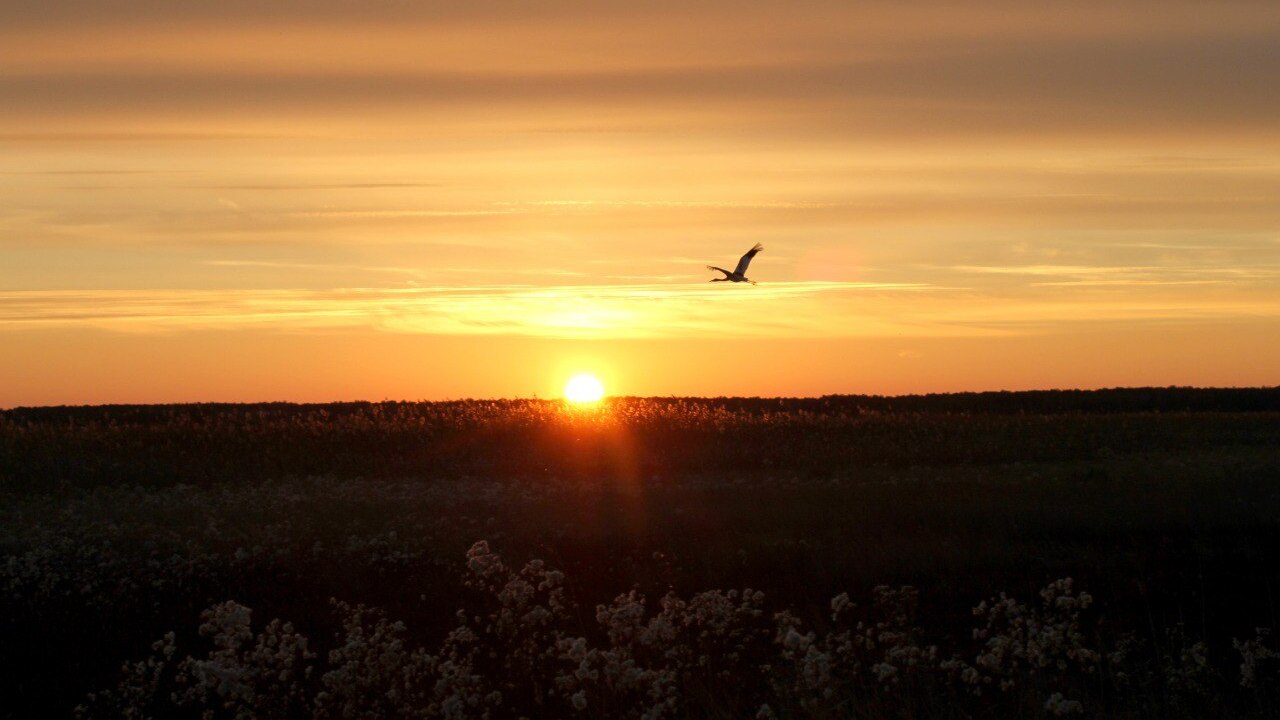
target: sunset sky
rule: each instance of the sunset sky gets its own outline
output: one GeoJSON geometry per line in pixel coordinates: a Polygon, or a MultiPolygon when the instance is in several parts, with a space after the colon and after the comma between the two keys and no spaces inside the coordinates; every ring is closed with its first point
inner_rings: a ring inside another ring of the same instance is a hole
{"type": "Polygon", "coordinates": [[[1138,385],[1278,385],[1280,373],[1280,2],[600,2],[85,1],[0,3],[0,405],[554,396],[574,371],[596,372],[612,395],[803,395],[1138,385]],[[707,263],[731,267],[755,241],[765,244],[748,274],[760,284],[708,283],[707,263]]]}

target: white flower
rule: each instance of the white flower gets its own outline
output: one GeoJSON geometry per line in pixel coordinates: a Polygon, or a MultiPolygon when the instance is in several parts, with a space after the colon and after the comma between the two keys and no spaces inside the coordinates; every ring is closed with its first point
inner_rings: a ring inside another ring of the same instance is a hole
{"type": "Polygon", "coordinates": [[[852,607],[851,601],[847,592],[843,592],[831,599],[832,620],[835,621],[842,612],[852,607]]]}
{"type": "Polygon", "coordinates": [[[1044,709],[1056,716],[1060,717],[1068,714],[1079,713],[1083,713],[1083,705],[1078,701],[1065,699],[1062,693],[1055,692],[1051,697],[1047,699],[1044,705],[1044,709]]]}

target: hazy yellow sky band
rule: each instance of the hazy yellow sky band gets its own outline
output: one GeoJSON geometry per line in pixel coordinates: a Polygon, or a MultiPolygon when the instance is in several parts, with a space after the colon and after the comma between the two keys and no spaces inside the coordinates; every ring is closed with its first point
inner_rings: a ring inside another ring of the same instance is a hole
{"type": "Polygon", "coordinates": [[[1280,385],[1280,2],[1081,2],[647,3],[155,2],[53,2],[0,4],[0,404],[556,395],[572,371],[595,371],[614,394],[814,394],[1153,384],[1280,385]],[[708,284],[704,264],[730,265],[755,241],[766,245],[749,272],[759,285],[708,284]]]}

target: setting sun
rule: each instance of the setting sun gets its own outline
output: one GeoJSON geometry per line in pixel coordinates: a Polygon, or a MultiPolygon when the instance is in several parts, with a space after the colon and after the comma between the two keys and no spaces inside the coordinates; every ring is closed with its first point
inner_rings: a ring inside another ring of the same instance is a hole
{"type": "Polygon", "coordinates": [[[595,375],[583,373],[574,376],[567,382],[564,391],[565,398],[570,402],[581,403],[589,403],[596,402],[602,399],[604,395],[604,388],[602,383],[595,375]]]}

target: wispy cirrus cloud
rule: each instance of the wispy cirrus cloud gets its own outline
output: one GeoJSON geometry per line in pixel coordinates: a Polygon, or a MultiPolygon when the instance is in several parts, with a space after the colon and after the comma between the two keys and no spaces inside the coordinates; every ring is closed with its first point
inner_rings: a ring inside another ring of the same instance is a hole
{"type": "Polygon", "coordinates": [[[1025,299],[1016,303],[963,288],[913,283],[841,282],[779,282],[749,288],[703,284],[560,285],[556,286],[514,285],[446,287],[243,290],[28,291],[0,293],[0,329],[31,327],[85,327],[132,332],[257,328],[292,331],[358,327],[382,331],[442,335],[506,335],[561,338],[825,338],[905,336],[928,337],[974,336],[1039,332],[1071,324],[1122,321],[1164,322],[1280,318],[1280,304],[1258,296],[1138,296],[1083,299],[1079,297],[1025,299]]]}
{"type": "Polygon", "coordinates": [[[315,219],[372,219],[405,218],[457,217],[480,217],[513,214],[515,210],[505,209],[393,209],[353,210],[333,210],[301,211],[285,213],[288,217],[315,219]]]}
{"type": "Polygon", "coordinates": [[[919,283],[794,282],[757,286],[741,293],[721,286],[660,284],[535,286],[526,285],[420,288],[356,288],[325,290],[198,290],[30,291],[0,293],[0,327],[77,326],[127,331],[164,331],[215,328],[267,327],[284,330],[361,326],[389,331],[444,335],[501,334],[553,337],[667,337],[840,336],[864,334],[871,327],[850,323],[833,326],[819,311],[819,304],[900,293],[945,292],[919,283]]]}
{"type": "Polygon", "coordinates": [[[320,271],[354,271],[415,276],[422,276],[421,270],[413,268],[389,266],[377,266],[325,263],[287,262],[277,261],[217,259],[207,261],[203,264],[216,267],[239,268],[257,268],[320,271]]]}
{"type": "Polygon", "coordinates": [[[1134,266],[1068,265],[1039,264],[1035,265],[951,266],[948,270],[964,274],[1001,276],[1023,280],[1028,287],[1055,286],[1111,286],[1208,285],[1228,285],[1280,283],[1280,266],[1215,267],[1166,265],[1134,266]]]}

